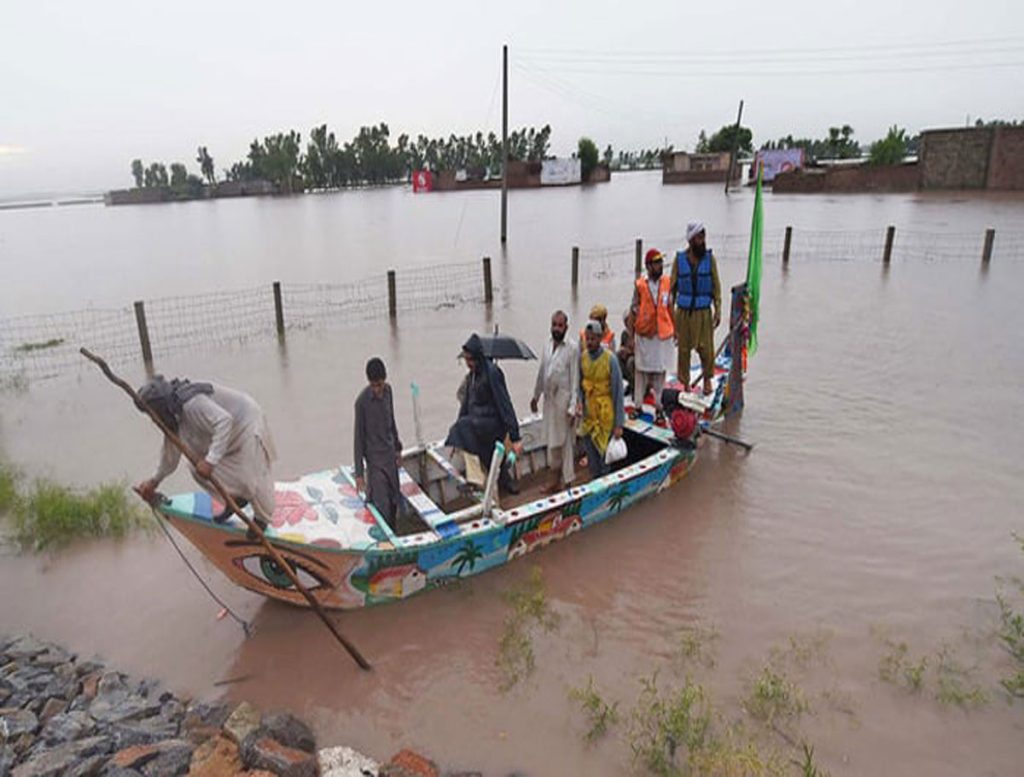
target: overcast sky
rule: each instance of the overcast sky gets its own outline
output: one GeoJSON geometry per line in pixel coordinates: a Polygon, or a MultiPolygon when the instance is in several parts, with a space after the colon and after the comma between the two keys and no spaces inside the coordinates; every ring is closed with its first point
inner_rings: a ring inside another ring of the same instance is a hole
{"type": "Polygon", "coordinates": [[[963,125],[967,118],[1024,118],[1024,2],[992,0],[964,4],[961,0],[871,0],[840,4],[821,2],[565,2],[525,0],[510,4],[480,2],[192,2],[6,0],[0,8],[0,195],[53,191],[97,190],[131,185],[130,160],[184,162],[196,173],[196,146],[207,145],[219,171],[244,156],[251,139],[294,127],[307,139],[310,128],[326,121],[342,142],[364,125],[386,121],[393,133],[436,135],[500,129],[500,45],[510,46],[510,125],[553,125],[552,151],[565,156],[583,133],[604,147],[635,149],[670,143],[690,150],[701,127],[711,131],[734,120],[739,99],[745,99],[743,123],[754,131],[755,143],[787,134],[821,137],[830,125],[851,124],[862,144],[875,139],[894,123],[914,132],[930,127],[963,125]]]}

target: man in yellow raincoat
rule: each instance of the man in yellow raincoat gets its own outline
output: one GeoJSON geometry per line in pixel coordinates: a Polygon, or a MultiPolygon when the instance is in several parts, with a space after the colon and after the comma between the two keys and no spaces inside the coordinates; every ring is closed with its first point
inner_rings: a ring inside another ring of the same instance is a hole
{"type": "Polygon", "coordinates": [[[589,468],[592,478],[607,474],[609,467],[605,462],[605,454],[610,437],[622,437],[625,420],[622,374],[617,359],[613,353],[602,345],[604,329],[600,322],[591,319],[585,327],[585,348],[580,358],[580,399],[576,415],[583,418],[580,431],[587,455],[589,468]]]}

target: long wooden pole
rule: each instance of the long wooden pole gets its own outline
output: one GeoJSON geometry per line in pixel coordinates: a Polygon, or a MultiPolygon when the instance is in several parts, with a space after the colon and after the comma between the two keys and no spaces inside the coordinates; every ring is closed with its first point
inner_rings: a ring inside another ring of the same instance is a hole
{"type": "MultiPolygon", "coordinates": [[[[261,543],[271,557],[305,599],[338,641],[362,669],[369,671],[372,667],[353,644],[345,638],[327,616],[319,602],[299,580],[291,566],[270,542],[258,524],[242,512],[232,497],[224,488],[214,474],[207,479],[227,507],[244,522],[249,529],[258,537],[261,543]]],[[[79,352],[86,358],[95,363],[109,380],[127,393],[138,407],[144,408],[151,419],[160,429],[168,440],[184,455],[193,466],[197,466],[200,460],[171,429],[169,429],[147,403],[142,402],[135,390],[126,382],[114,374],[104,359],[100,358],[83,347],[79,352]]]]}

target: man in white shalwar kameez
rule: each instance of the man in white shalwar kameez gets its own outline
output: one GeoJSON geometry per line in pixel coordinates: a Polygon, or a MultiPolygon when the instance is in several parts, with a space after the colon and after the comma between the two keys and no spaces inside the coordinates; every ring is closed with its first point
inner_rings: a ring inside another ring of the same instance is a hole
{"type": "Polygon", "coordinates": [[[543,395],[543,439],[547,446],[549,465],[555,474],[553,483],[548,490],[554,492],[568,486],[573,481],[575,474],[574,446],[575,438],[575,412],[577,396],[579,389],[579,351],[574,338],[566,338],[568,327],[568,316],[560,310],[554,313],[551,320],[551,337],[546,346],[539,367],[531,407],[532,412],[537,413],[539,400],[543,395]],[[555,467],[560,462],[560,477],[555,467]]]}
{"type": "Polygon", "coordinates": [[[667,424],[662,405],[662,396],[666,375],[676,354],[674,325],[670,298],[671,286],[669,277],[663,274],[663,255],[655,248],[651,248],[645,256],[646,274],[636,280],[631,308],[635,318],[634,330],[635,340],[634,417],[641,412],[648,388],[652,390],[656,425],[663,426],[667,424]]]}
{"type": "MultiPolygon", "coordinates": [[[[208,479],[213,474],[233,498],[252,505],[261,524],[273,515],[275,504],[274,483],[271,473],[271,463],[275,457],[274,447],[264,414],[254,399],[245,393],[211,383],[196,383],[176,379],[169,382],[158,374],[139,390],[139,397],[159,415],[161,419],[200,459],[198,466],[191,468],[193,477],[204,490],[217,497],[208,479]]],[[[158,466],[153,477],[139,484],[137,490],[144,499],[151,501],[160,482],[177,469],[181,456],[180,451],[165,437],[158,466]]],[[[230,513],[226,511],[213,519],[219,522],[226,520],[230,513]]]]}

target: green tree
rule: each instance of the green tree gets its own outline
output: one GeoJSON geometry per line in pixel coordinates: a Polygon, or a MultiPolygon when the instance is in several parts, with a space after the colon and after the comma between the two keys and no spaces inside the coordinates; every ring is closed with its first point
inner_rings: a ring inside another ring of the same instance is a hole
{"type": "Polygon", "coordinates": [[[170,186],[177,192],[184,192],[187,185],[188,175],[187,170],[183,164],[179,163],[172,163],[170,167],[171,176],[170,179],[170,186]]]}
{"type": "Polygon", "coordinates": [[[144,167],[142,161],[139,159],[134,159],[131,164],[131,169],[132,175],[135,181],[135,188],[142,188],[144,183],[144,167]]]}
{"type": "Polygon", "coordinates": [[[828,135],[824,145],[829,158],[840,159],[854,158],[860,155],[860,149],[859,144],[852,140],[853,130],[850,125],[846,124],[841,127],[829,127],[828,135]]]}
{"type": "Polygon", "coordinates": [[[207,147],[201,145],[197,151],[197,156],[196,161],[200,166],[202,176],[206,179],[208,183],[212,185],[216,183],[214,161],[208,152],[207,147]]]}
{"type": "Polygon", "coordinates": [[[167,187],[169,184],[168,176],[166,167],[161,163],[153,163],[144,171],[144,185],[146,188],[161,187],[167,187]]]}
{"type": "Polygon", "coordinates": [[[583,137],[578,140],[578,149],[577,153],[581,163],[581,175],[583,181],[587,181],[590,175],[598,163],[599,157],[599,152],[597,146],[590,138],[583,137]]]}
{"type": "MultiPolygon", "coordinates": [[[[718,152],[732,152],[734,145],[734,140],[738,140],[736,146],[738,153],[753,154],[752,131],[748,128],[741,126],[737,129],[736,125],[725,125],[708,139],[705,144],[706,148],[701,149],[701,137],[698,141],[698,152],[704,151],[713,153],[718,152]]],[[[701,136],[705,135],[702,130],[701,136]]]]}
{"type": "Polygon", "coordinates": [[[893,125],[884,139],[872,143],[869,153],[869,164],[881,166],[890,165],[897,165],[901,163],[906,155],[908,139],[905,130],[893,125]]]}

